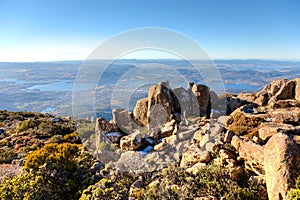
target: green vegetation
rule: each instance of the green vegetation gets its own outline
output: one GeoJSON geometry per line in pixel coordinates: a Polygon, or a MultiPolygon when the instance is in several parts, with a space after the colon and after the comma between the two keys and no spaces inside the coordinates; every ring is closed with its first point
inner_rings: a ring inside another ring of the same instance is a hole
{"type": "Polygon", "coordinates": [[[75,163],[74,159],[79,153],[79,149],[78,145],[74,144],[65,143],[63,144],[48,144],[42,148],[35,151],[31,153],[27,156],[24,168],[25,171],[33,170],[37,171],[42,164],[51,165],[46,167],[55,168],[60,168],[64,170],[74,170],[76,166],[76,161],[75,163]]]}
{"type": "Polygon", "coordinates": [[[11,163],[11,161],[17,158],[17,154],[13,151],[15,150],[10,149],[7,147],[4,147],[0,148],[0,164],[7,163],[11,163]]]}
{"type": "Polygon", "coordinates": [[[300,177],[299,175],[295,182],[295,189],[290,190],[288,194],[289,195],[289,199],[292,200],[299,200],[300,198],[300,177]]]}
{"type": "Polygon", "coordinates": [[[92,156],[87,153],[83,153],[81,145],[66,143],[61,144],[49,144],[44,147],[33,152],[27,156],[24,168],[25,173],[6,181],[4,184],[0,185],[0,199],[57,199],[57,200],[64,199],[78,199],[82,190],[86,188],[89,185],[93,183],[93,177],[88,170],[90,167],[92,160],[92,156]]]}
{"type": "Polygon", "coordinates": [[[128,194],[130,186],[138,177],[137,175],[131,174],[126,172],[108,171],[107,168],[101,171],[101,174],[108,174],[107,177],[103,177],[99,182],[94,185],[89,186],[83,193],[80,199],[82,200],[99,199],[126,199],[129,197],[128,194]]]}
{"type": "Polygon", "coordinates": [[[20,125],[18,126],[16,130],[18,134],[19,133],[23,132],[29,129],[32,129],[38,126],[39,125],[38,121],[31,119],[27,119],[29,120],[22,121],[20,125]]]}
{"type": "Polygon", "coordinates": [[[249,200],[254,199],[267,199],[267,196],[263,186],[256,184],[247,182],[247,175],[246,173],[244,179],[239,181],[235,181],[231,179],[226,170],[213,165],[208,166],[203,168],[195,175],[187,173],[185,170],[172,166],[166,168],[161,171],[150,174],[143,174],[144,182],[144,187],[130,190],[131,184],[137,179],[138,175],[131,175],[127,173],[118,173],[114,171],[110,173],[111,175],[102,179],[94,185],[87,188],[83,193],[80,199],[82,200],[101,199],[126,199],[129,197],[133,197],[136,199],[192,199],[196,197],[200,197],[212,195],[218,198],[242,200],[247,199],[249,200]],[[153,181],[150,177],[156,177],[153,181]]]}
{"type": "Polygon", "coordinates": [[[12,160],[17,158],[22,159],[29,153],[42,147],[47,143],[60,143],[67,142],[72,143],[81,144],[81,141],[77,133],[73,132],[77,129],[76,128],[74,120],[65,118],[61,118],[57,121],[53,121],[53,116],[46,114],[27,112],[16,112],[0,111],[0,122],[1,128],[5,131],[0,136],[0,163],[11,163],[12,160]]]}
{"type": "Polygon", "coordinates": [[[251,138],[258,133],[258,128],[259,126],[263,121],[264,120],[258,117],[250,117],[245,114],[241,113],[237,113],[237,114],[233,116],[233,121],[229,128],[229,130],[233,132],[237,135],[239,136],[244,135],[249,136],[247,137],[251,138]]]}
{"type": "Polygon", "coordinates": [[[198,173],[194,175],[188,173],[183,170],[175,168],[169,168],[162,171],[161,179],[159,179],[159,184],[153,187],[149,187],[146,191],[146,195],[145,198],[156,199],[160,197],[170,197],[173,199],[192,199],[195,197],[199,197],[212,195],[218,198],[224,197],[226,199],[267,199],[265,193],[264,195],[259,185],[249,183],[244,180],[236,181],[232,180],[225,169],[214,165],[210,165],[200,169],[198,173]]]}

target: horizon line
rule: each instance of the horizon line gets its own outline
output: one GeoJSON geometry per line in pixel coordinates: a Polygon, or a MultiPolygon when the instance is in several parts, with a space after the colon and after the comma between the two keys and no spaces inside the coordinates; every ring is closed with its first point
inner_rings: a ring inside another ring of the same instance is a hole
{"type": "MultiPolygon", "coordinates": [[[[208,60],[215,61],[235,61],[233,60],[240,61],[271,61],[290,62],[300,62],[300,59],[291,59],[271,58],[216,58],[214,59],[210,59],[208,60]]],[[[0,61],[0,63],[38,63],[65,62],[84,62],[89,60],[90,61],[100,61],[115,60],[113,59],[81,59],[75,60],[71,59],[69,60],[58,60],[38,61],[0,61]]],[[[122,59],[115,59],[118,60],[139,61],[145,61],[164,60],[169,60],[180,61],[185,59],[169,58],[155,58],[151,59],[147,58],[127,58],[122,59]]],[[[207,61],[208,59],[203,60],[199,60],[195,59],[196,60],[190,59],[190,61],[207,61]]]]}

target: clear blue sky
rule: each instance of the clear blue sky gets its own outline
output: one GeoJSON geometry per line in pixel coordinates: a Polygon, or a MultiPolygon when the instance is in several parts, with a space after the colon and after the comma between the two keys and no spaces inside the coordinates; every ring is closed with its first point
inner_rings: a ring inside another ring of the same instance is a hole
{"type": "Polygon", "coordinates": [[[197,41],[213,59],[250,58],[273,59],[295,59],[300,60],[300,1],[296,0],[183,0],[104,0],[93,1],[89,0],[84,1],[74,0],[0,0],[0,61],[31,61],[81,59],[85,59],[93,49],[106,39],[120,32],[136,28],[147,27],[159,27],[173,29],[183,33],[197,41]]]}

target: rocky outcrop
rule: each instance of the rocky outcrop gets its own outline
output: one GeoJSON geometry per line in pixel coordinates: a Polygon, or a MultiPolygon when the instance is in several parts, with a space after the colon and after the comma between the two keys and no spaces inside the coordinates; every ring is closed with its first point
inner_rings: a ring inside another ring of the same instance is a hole
{"type": "MultiPolygon", "coordinates": [[[[102,118],[97,118],[96,123],[95,130],[95,134],[97,139],[96,142],[96,146],[99,146],[101,142],[106,142],[110,141],[112,142],[116,141],[115,138],[113,139],[109,137],[106,137],[106,134],[112,132],[118,132],[118,128],[115,124],[109,123],[106,119],[102,118]]],[[[116,140],[119,141],[120,138],[116,140]]]]}
{"type": "Polygon", "coordinates": [[[276,101],[280,100],[293,99],[299,100],[299,83],[300,85],[299,79],[292,80],[282,79],[278,79],[273,81],[269,84],[264,87],[260,92],[253,94],[245,94],[245,93],[238,95],[238,98],[251,102],[255,103],[261,106],[267,106],[265,105],[272,106],[276,101]]]}
{"type": "MultiPolygon", "coordinates": [[[[161,82],[161,83],[154,85],[149,89],[148,93],[148,97],[143,99],[138,100],[134,109],[133,115],[135,120],[139,125],[144,126],[148,126],[150,132],[156,132],[168,122],[175,118],[177,123],[183,119],[196,117],[203,116],[209,118],[211,113],[211,95],[213,98],[216,108],[218,103],[218,98],[215,92],[209,90],[208,86],[191,83],[188,84],[188,88],[187,90],[181,87],[173,90],[170,88],[168,82],[161,82]]],[[[125,124],[128,117],[126,115],[123,121],[125,124]]],[[[118,111],[123,113],[123,110],[118,111]]]]}
{"type": "MultiPolygon", "coordinates": [[[[287,195],[289,190],[294,187],[296,177],[300,175],[300,153],[298,136],[300,132],[299,126],[300,124],[299,89],[300,83],[299,79],[291,80],[280,79],[276,80],[265,86],[263,90],[257,93],[251,94],[242,93],[234,97],[230,97],[227,102],[228,113],[231,113],[230,117],[221,117],[217,120],[228,130],[224,136],[223,143],[230,143],[237,153],[237,160],[245,162],[241,167],[253,172],[257,175],[262,182],[266,182],[269,199],[273,200],[288,199],[287,195]]],[[[225,157],[219,163],[224,164],[224,160],[226,156],[223,155],[225,151],[220,151],[218,156],[225,157]]],[[[258,178],[253,177],[253,180],[258,178]]]]}
{"type": "Polygon", "coordinates": [[[192,89],[193,94],[195,95],[198,102],[199,108],[199,116],[205,116],[208,118],[210,117],[211,111],[211,100],[210,91],[209,87],[201,84],[193,84],[192,89]]]}
{"type": "Polygon", "coordinates": [[[296,84],[295,89],[295,99],[298,101],[300,101],[300,78],[296,78],[295,80],[296,84]]]}
{"type": "Polygon", "coordinates": [[[174,106],[178,105],[177,100],[171,89],[169,87],[168,82],[162,82],[158,84],[151,87],[148,92],[148,107],[147,118],[148,122],[147,123],[149,127],[149,130],[151,130],[162,127],[166,122],[171,121],[173,113],[179,109],[174,106]]]}
{"type": "Polygon", "coordinates": [[[288,199],[287,193],[289,189],[293,188],[295,183],[295,179],[300,175],[299,166],[300,168],[300,159],[299,155],[300,151],[299,147],[296,145],[291,137],[282,133],[278,133],[273,136],[269,140],[264,149],[264,161],[267,190],[269,199],[272,200],[288,199]]]}
{"type": "Polygon", "coordinates": [[[146,126],[148,122],[147,120],[148,104],[148,98],[145,98],[138,100],[135,107],[133,112],[134,118],[135,121],[142,126],[146,126]]]}
{"type": "Polygon", "coordinates": [[[180,112],[186,116],[190,116],[191,117],[195,116],[199,116],[199,105],[197,99],[195,95],[193,95],[192,90],[191,91],[192,87],[190,83],[187,90],[181,87],[177,88],[174,89],[174,93],[176,96],[180,105],[180,112]]]}
{"type": "Polygon", "coordinates": [[[104,120],[97,121],[98,129],[112,142],[120,144],[120,149],[127,152],[121,154],[118,164],[123,167],[124,163],[137,165],[140,169],[161,167],[171,161],[178,161],[178,165],[190,173],[196,174],[198,170],[207,165],[213,163],[229,170],[228,174],[232,180],[240,180],[243,176],[244,171],[251,171],[254,175],[250,177],[250,180],[261,183],[266,183],[270,199],[287,199],[287,191],[294,187],[295,178],[300,174],[300,123],[300,79],[290,80],[281,79],[276,80],[265,86],[262,91],[252,94],[243,93],[226,97],[227,103],[227,116],[221,116],[216,119],[209,119],[211,115],[211,107],[221,107],[217,104],[224,98],[218,98],[207,86],[190,83],[187,89],[182,88],[170,89],[167,82],[160,83],[151,87],[146,98],[139,100],[134,108],[133,117],[124,109],[118,109],[113,112],[114,119],[112,124],[104,120]],[[129,126],[134,119],[136,124],[143,127],[123,136],[118,126],[129,126]],[[133,156],[133,160],[126,159],[133,156]],[[141,163],[135,162],[138,158],[141,163]],[[145,157],[147,161],[141,158],[145,157]]]}
{"type": "Polygon", "coordinates": [[[250,103],[248,101],[240,99],[241,98],[233,97],[227,97],[226,115],[230,115],[233,111],[242,106],[248,104],[246,103],[250,103]]]}
{"type": "Polygon", "coordinates": [[[261,124],[259,129],[258,132],[258,136],[261,140],[266,141],[271,137],[274,135],[279,132],[283,133],[287,133],[295,131],[295,130],[294,126],[286,124],[281,124],[270,122],[265,122],[261,124]]]}
{"type": "Polygon", "coordinates": [[[130,125],[128,124],[133,123],[133,121],[130,115],[126,109],[121,108],[117,108],[112,110],[113,120],[114,123],[122,130],[127,133],[129,132],[131,127],[128,126],[130,125]]]}

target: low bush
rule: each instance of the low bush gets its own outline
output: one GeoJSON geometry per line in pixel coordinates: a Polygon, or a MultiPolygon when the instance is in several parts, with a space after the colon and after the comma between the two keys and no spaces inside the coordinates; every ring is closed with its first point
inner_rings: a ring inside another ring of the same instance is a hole
{"type": "Polygon", "coordinates": [[[17,128],[17,133],[20,133],[27,130],[38,126],[39,125],[38,121],[31,119],[26,120],[22,121],[20,125],[17,128]]]}
{"type": "Polygon", "coordinates": [[[81,144],[82,143],[78,133],[77,132],[73,132],[75,133],[72,133],[64,135],[63,139],[65,143],[66,142],[78,144],[81,144]]]}
{"type": "Polygon", "coordinates": [[[0,164],[7,163],[11,163],[11,161],[17,158],[17,153],[15,153],[15,151],[7,147],[1,147],[0,150],[0,164]]]}
{"type": "Polygon", "coordinates": [[[233,132],[237,135],[241,136],[242,135],[246,135],[250,138],[258,133],[258,129],[259,125],[263,122],[263,119],[256,117],[248,116],[242,113],[238,113],[234,116],[233,117],[233,121],[229,128],[229,130],[233,132]]]}
{"type": "Polygon", "coordinates": [[[126,199],[131,196],[134,199],[193,199],[197,197],[203,197],[212,195],[220,199],[236,200],[267,199],[267,195],[264,186],[248,182],[249,175],[245,174],[245,178],[238,181],[232,180],[226,170],[214,165],[210,165],[199,170],[199,172],[195,175],[188,173],[183,169],[173,166],[166,168],[161,171],[152,173],[142,174],[144,181],[143,187],[130,190],[130,187],[139,176],[136,174],[122,173],[114,171],[109,173],[110,175],[103,178],[93,186],[90,186],[82,193],[81,200],[120,199],[126,199]]]}
{"type": "Polygon", "coordinates": [[[173,168],[168,168],[163,170],[159,180],[159,184],[146,188],[146,191],[144,195],[144,199],[155,199],[164,197],[174,199],[192,199],[196,197],[203,197],[211,195],[217,197],[217,198],[241,200],[248,199],[246,200],[255,199],[267,199],[267,195],[264,191],[259,188],[262,186],[244,181],[248,179],[237,181],[232,180],[225,169],[214,165],[209,165],[209,166],[201,168],[197,174],[195,175],[190,174],[181,169],[173,168]]]}
{"type": "Polygon", "coordinates": [[[48,144],[46,145],[42,148],[35,151],[34,151],[27,156],[25,163],[24,170],[27,171],[32,170],[36,170],[40,169],[38,168],[44,164],[54,165],[50,167],[56,168],[60,168],[60,167],[66,170],[73,170],[76,166],[75,158],[80,154],[80,149],[78,145],[74,144],[65,143],[61,144],[57,144],[53,143],[55,144],[48,144]]]}
{"type": "Polygon", "coordinates": [[[129,191],[130,185],[139,177],[136,175],[125,172],[118,172],[114,171],[113,174],[111,171],[111,176],[102,178],[101,180],[94,185],[89,186],[88,188],[84,190],[81,197],[80,196],[80,200],[89,200],[93,199],[97,200],[120,199],[118,200],[124,199],[128,199],[129,195],[129,191]]]}
{"type": "Polygon", "coordinates": [[[0,195],[1,199],[28,199],[32,200],[49,199],[53,200],[70,199],[77,199],[80,197],[82,190],[88,187],[89,185],[94,184],[93,176],[89,171],[93,157],[88,153],[82,150],[81,145],[66,143],[61,144],[48,144],[42,148],[34,151],[27,156],[24,168],[24,174],[15,177],[7,181],[0,185],[0,195]]]}
{"type": "Polygon", "coordinates": [[[289,195],[289,199],[292,200],[299,200],[300,198],[300,176],[296,179],[295,184],[295,189],[290,190],[288,194],[289,195]]]}

